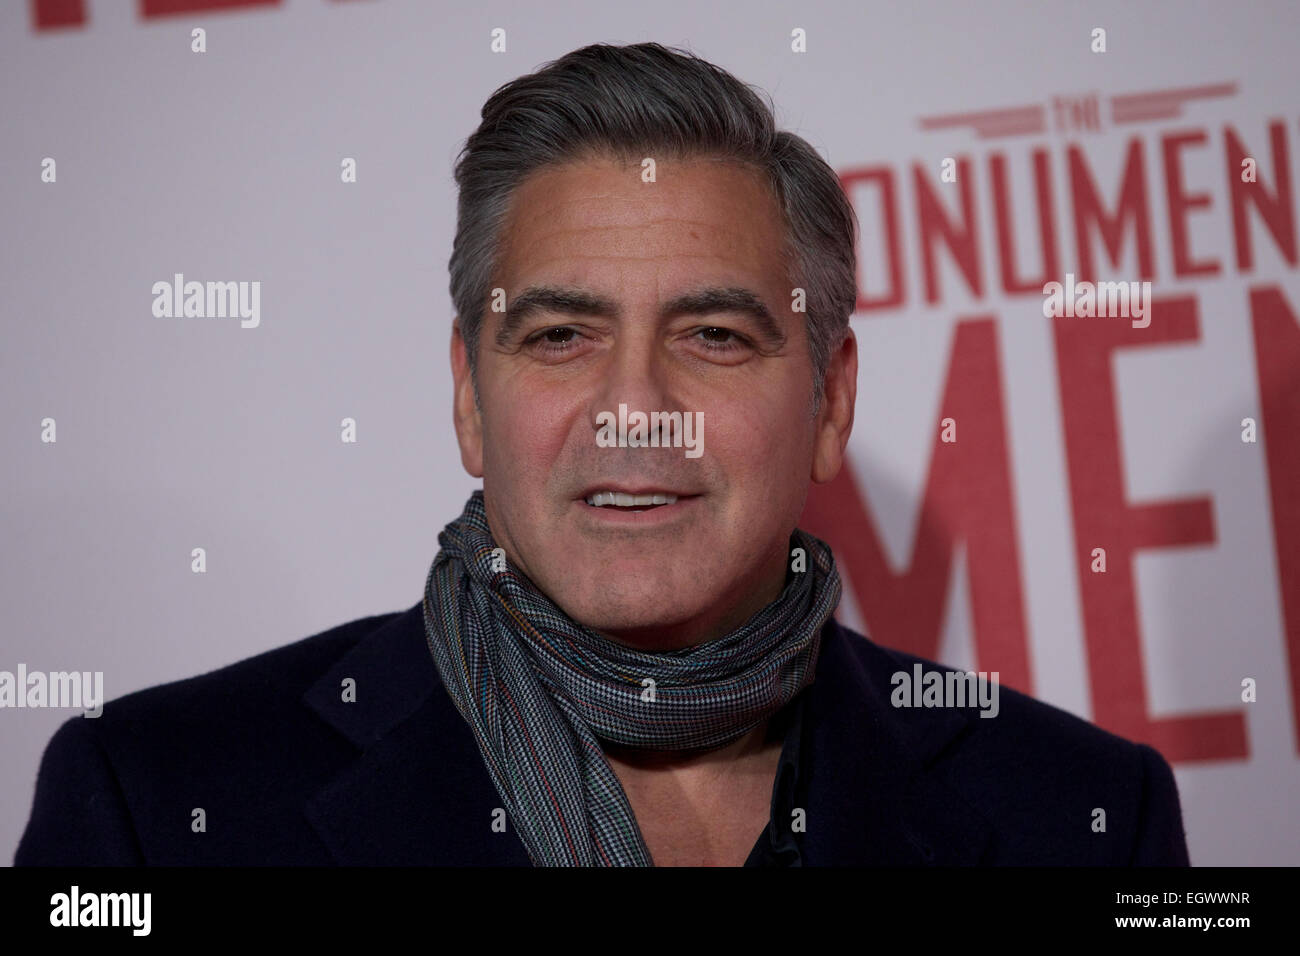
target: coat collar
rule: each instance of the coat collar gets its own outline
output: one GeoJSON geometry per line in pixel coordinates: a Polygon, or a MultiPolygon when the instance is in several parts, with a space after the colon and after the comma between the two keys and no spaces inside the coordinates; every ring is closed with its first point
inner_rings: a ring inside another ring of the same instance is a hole
{"type": "Polygon", "coordinates": [[[971,712],[955,709],[899,709],[889,703],[890,677],[896,670],[910,670],[914,659],[880,647],[831,619],[827,626],[806,710],[800,788],[808,804],[805,833],[801,842],[804,865],[955,865],[976,863],[992,836],[990,823],[943,780],[937,757],[970,725],[971,712]]]}
{"type": "MultiPolygon", "coordinates": [[[[350,865],[530,865],[522,843],[513,833],[493,833],[488,814],[501,803],[468,729],[443,687],[426,644],[422,605],[418,603],[363,637],[302,697],[305,704],[360,752],[341,772],[321,786],[306,804],[305,813],[338,864],[350,865]],[[343,701],[344,680],[355,680],[355,702],[343,701]]],[[[942,750],[968,726],[971,714],[955,710],[899,710],[888,704],[889,673],[910,668],[912,660],[881,648],[832,619],[824,628],[815,681],[807,693],[801,748],[798,792],[806,806],[806,832],[799,838],[804,865],[907,865],[976,863],[991,835],[989,823],[944,782],[934,763],[942,750]]]]}

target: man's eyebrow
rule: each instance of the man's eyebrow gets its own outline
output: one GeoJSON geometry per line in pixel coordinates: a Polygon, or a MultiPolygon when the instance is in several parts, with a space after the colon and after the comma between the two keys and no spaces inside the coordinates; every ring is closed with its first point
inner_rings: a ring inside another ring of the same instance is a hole
{"type": "Polygon", "coordinates": [[[496,335],[497,347],[505,347],[528,317],[539,312],[550,312],[572,315],[591,315],[615,318],[619,315],[618,304],[609,299],[583,290],[552,286],[530,286],[511,301],[503,315],[501,326],[496,335]]]}
{"type": "Polygon", "coordinates": [[[683,315],[707,315],[720,312],[740,313],[748,316],[757,329],[759,337],[771,348],[779,348],[785,345],[787,337],[780,324],[767,307],[760,296],[742,287],[709,287],[678,296],[664,305],[660,313],[661,320],[683,315]]]}
{"type": "MultiPolygon", "coordinates": [[[[663,305],[658,318],[664,320],[683,315],[707,315],[720,312],[733,312],[746,315],[756,327],[760,338],[770,347],[779,348],[785,344],[787,336],[759,295],[742,287],[707,287],[680,295],[663,305]]],[[[531,286],[513,299],[503,316],[502,323],[496,337],[497,347],[505,347],[527,318],[537,312],[551,312],[570,315],[591,315],[618,319],[621,311],[617,303],[606,297],[578,289],[553,286],[531,286]]]]}

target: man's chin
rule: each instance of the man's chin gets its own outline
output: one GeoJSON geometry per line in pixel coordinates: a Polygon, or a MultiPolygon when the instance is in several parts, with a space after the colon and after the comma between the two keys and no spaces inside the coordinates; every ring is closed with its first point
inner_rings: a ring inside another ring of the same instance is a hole
{"type": "Polygon", "coordinates": [[[581,601],[571,604],[561,603],[561,607],[569,617],[590,629],[620,643],[650,649],[674,643],[706,609],[694,607],[694,603],[671,597],[672,591],[660,591],[655,593],[629,597],[620,597],[615,603],[609,600],[581,601]]]}

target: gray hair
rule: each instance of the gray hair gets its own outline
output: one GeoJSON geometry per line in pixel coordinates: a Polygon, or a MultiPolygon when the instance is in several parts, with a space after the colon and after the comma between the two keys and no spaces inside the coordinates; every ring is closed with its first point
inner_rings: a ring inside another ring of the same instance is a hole
{"type": "Polygon", "coordinates": [[[856,302],[856,216],[833,169],[799,135],[776,130],[772,105],[731,74],[685,50],[645,43],[623,46],[596,44],[583,47],[497,89],[483,106],[481,125],[467,140],[456,161],[455,178],[459,188],[457,229],[449,265],[451,295],[467,350],[477,405],[480,390],[477,375],[478,343],[500,249],[500,235],[515,190],[533,171],[601,154],[630,162],[657,153],[677,158],[705,157],[733,161],[761,172],[782,210],[784,221],[783,263],[794,284],[805,289],[808,337],[814,370],[813,415],[819,409],[831,353],[843,343],[856,302]]]}

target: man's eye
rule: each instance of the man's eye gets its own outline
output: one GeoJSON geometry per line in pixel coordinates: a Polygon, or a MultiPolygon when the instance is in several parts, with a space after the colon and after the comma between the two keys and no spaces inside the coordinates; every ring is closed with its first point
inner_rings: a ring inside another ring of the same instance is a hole
{"type": "Polygon", "coordinates": [[[742,348],[749,343],[745,338],[732,330],[720,327],[708,327],[697,330],[694,334],[707,336],[703,340],[708,351],[719,352],[731,352],[742,348]],[[715,338],[711,336],[720,336],[723,338],[715,338]]]}
{"type": "MultiPolygon", "coordinates": [[[[564,354],[576,348],[581,334],[576,328],[564,326],[545,329],[532,335],[525,341],[525,345],[540,353],[551,355],[564,354]]],[[[700,336],[706,351],[714,353],[730,353],[743,350],[750,344],[745,337],[729,329],[721,327],[705,327],[694,331],[693,336],[700,336]]]]}
{"type": "Polygon", "coordinates": [[[530,337],[525,344],[535,347],[540,352],[553,354],[567,352],[573,347],[577,330],[569,327],[553,327],[542,331],[530,337]]]}

